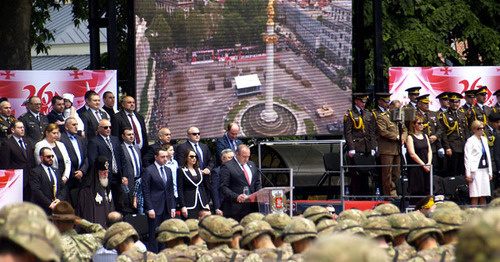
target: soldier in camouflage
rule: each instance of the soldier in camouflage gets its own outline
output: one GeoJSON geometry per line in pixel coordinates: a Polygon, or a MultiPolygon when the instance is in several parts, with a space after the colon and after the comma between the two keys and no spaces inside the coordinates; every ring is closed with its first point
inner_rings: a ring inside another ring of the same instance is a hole
{"type": "Polygon", "coordinates": [[[362,226],[366,236],[373,239],[378,243],[379,247],[385,250],[392,261],[404,261],[399,259],[399,252],[394,249],[390,244],[393,239],[392,232],[392,228],[388,221],[384,218],[380,216],[371,217],[366,220],[362,224],[362,226]]]}
{"type": "Polygon", "coordinates": [[[303,217],[308,219],[312,221],[317,225],[321,220],[326,219],[332,220],[332,217],[329,212],[325,207],[319,206],[310,206],[304,211],[303,216],[303,217]]]}
{"type": "Polygon", "coordinates": [[[400,209],[395,205],[391,203],[383,203],[385,204],[380,204],[373,209],[382,215],[380,216],[387,217],[391,215],[400,213],[400,209]]]}
{"type": "Polygon", "coordinates": [[[420,216],[412,222],[409,233],[407,235],[407,240],[410,245],[414,246],[417,252],[409,261],[413,262],[420,261],[439,261],[441,258],[441,254],[439,248],[439,244],[442,240],[443,236],[441,231],[434,220],[424,217],[420,216]]]}
{"type": "Polygon", "coordinates": [[[364,213],[358,209],[354,208],[346,210],[345,210],[340,213],[339,216],[336,221],[340,222],[341,221],[347,219],[354,220],[358,222],[360,225],[365,219],[366,221],[366,217],[364,213]]]}
{"type": "Polygon", "coordinates": [[[240,243],[242,236],[244,228],[234,219],[232,218],[227,218],[227,219],[233,230],[233,237],[231,242],[229,245],[230,248],[235,249],[240,249],[240,243]]]}
{"type": "Polygon", "coordinates": [[[247,224],[253,221],[258,220],[262,220],[264,219],[264,215],[262,213],[256,212],[254,212],[247,215],[241,219],[240,224],[243,228],[245,228],[247,224]]]}
{"type": "Polygon", "coordinates": [[[398,253],[398,260],[405,261],[413,257],[416,252],[414,248],[406,242],[406,235],[409,231],[412,221],[410,217],[407,214],[400,213],[396,214],[390,215],[387,219],[393,230],[393,244],[394,248],[398,253]]]}
{"type": "Polygon", "coordinates": [[[366,217],[368,219],[372,217],[380,217],[381,215],[380,213],[372,209],[367,209],[361,212],[363,212],[363,213],[366,217]]]}
{"type": "Polygon", "coordinates": [[[338,224],[335,220],[329,219],[324,219],[316,225],[316,228],[318,233],[318,237],[323,236],[325,236],[333,233],[334,231],[335,226],[338,224]]]}
{"type": "Polygon", "coordinates": [[[456,211],[461,211],[460,207],[454,202],[452,201],[445,201],[441,202],[436,202],[435,204],[436,208],[435,210],[441,209],[444,208],[448,209],[452,209],[456,211]]]}
{"type": "Polygon", "coordinates": [[[61,256],[61,260],[70,262],[73,261],[91,261],[94,254],[101,246],[105,233],[104,228],[99,224],[95,224],[75,216],[74,210],[69,202],[65,201],[60,201],[55,207],[50,218],[61,233],[62,252],[61,256]],[[83,231],[88,232],[85,234],[78,234],[74,228],[74,226],[80,227],[83,231]]]}
{"type": "Polygon", "coordinates": [[[199,262],[218,261],[242,261],[248,254],[248,252],[241,250],[232,250],[228,245],[232,240],[233,234],[233,230],[226,218],[218,215],[213,215],[202,218],[199,223],[199,233],[202,239],[207,243],[208,251],[198,260],[199,262]]]}
{"type": "Polygon", "coordinates": [[[158,261],[195,261],[202,255],[197,253],[194,249],[189,249],[187,244],[191,241],[189,235],[190,233],[188,225],[183,221],[179,219],[169,219],[164,221],[163,221],[156,231],[157,236],[156,238],[159,243],[165,243],[166,248],[161,251],[158,255],[158,261]]]}
{"type": "Polygon", "coordinates": [[[456,245],[458,242],[458,232],[462,226],[463,222],[463,215],[462,217],[461,212],[453,209],[439,208],[432,213],[430,217],[436,221],[438,226],[443,234],[443,240],[440,247],[440,251],[442,255],[443,261],[455,261],[455,255],[456,245]]]}
{"type": "Polygon", "coordinates": [[[260,220],[249,222],[244,229],[243,233],[243,237],[241,241],[241,246],[246,249],[252,252],[244,261],[261,261],[266,260],[281,261],[283,258],[283,254],[281,250],[276,249],[273,243],[274,238],[274,234],[273,230],[269,224],[266,221],[260,220]]]}
{"type": "Polygon", "coordinates": [[[341,233],[354,234],[365,235],[364,232],[363,228],[361,225],[361,223],[356,220],[348,219],[344,219],[340,221],[339,221],[337,225],[335,226],[333,231],[336,232],[341,233]]]}
{"type": "Polygon", "coordinates": [[[187,219],[185,222],[188,226],[190,233],[190,238],[191,240],[189,244],[189,248],[192,249],[199,249],[206,250],[207,248],[205,241],[200,237],[199,232],[198,223],[199,225],[199,220],[195,219],[187,219]]]}
{"type": "Polygon", "coordinates": [[[35,217],[45,220],[48,219],[46,214],[44,210],[39,206],[29,202],[23,202],[17,203],[9,204],[0,209],[0,230],[2,229],[4,224],[9,220],[20,215],[35,217]]]}
{"type": "Polygon", "coordinates": [[[302,253],[306,251],[311,247],[313,242],[317,237],[317,231],[314,223],[310,220],[300,217],[292,218],[292,222],[285,227],[283,231],[283,240],[286,242],[291,244],[294,254],[293,256],[289,258],[289,261],[303,261],[302,253]]]}
{"type": "MultiPolygon", "coordinates": [[[[292,248],[290,244],[283,241],[283,231],[286,225],[287,225],[293,220],[287,214],[283,213],[272,213],[265,216],[264,220],[269,223],[273,230],[274,236],[274,244],[278,250],[282,251],[283,255],[283,258],[287,258],[292,256],[293,252],[292,248]]],[[[329,219],[332,221],[334,220],[329,219]]]]}
{"type": "Polygon", "coordinates": [[[500,208],[492,208],[476,216],[468,223],[464,224],[458,235],[458,243],[456,249],[456,257],[458,262],[481,261],[500,261],[500,208]]]}
{"type": "Polygon", "coordinates": [[[24,214],[16,216],[5,216],[9,217],[0,229],[0,243],[2,251],[0,255],[0,261],[48,261],[59,262],[61,254],[61,237],[59,232],[55,226],[45,218],[34,216],[28,216],[24,214]]]}
{"type": "Polygon", "coordinates": [[[116,261],[121,262],[135,262],[142,261],[147,262],[152,261],[156,261],[157,255],[149,251],[143,252],[133,244],[139,240],[139,236],[135,229],[129,223],[125,222],[118,222],[109,227],[104,237],[103,243],[106,249],[110,250],[114,249],[118,252],[118,256],[116,261]]]}
{"type": "Polygon", "coordinates": [[[353,262],[383,262],[390,261],[385,251],[379,247],[375,242],[365,237],[347,234],[337,234],[322,238],[320,238],[311,248],[311,249],[304,253],[304,260],[317,262],[330,261],[353,262]]]}

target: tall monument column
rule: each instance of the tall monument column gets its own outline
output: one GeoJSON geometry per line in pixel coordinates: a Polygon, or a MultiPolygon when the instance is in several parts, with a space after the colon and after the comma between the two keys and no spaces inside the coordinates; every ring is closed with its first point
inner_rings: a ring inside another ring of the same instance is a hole
{"type": "Polygon", "coordinates": [[[266,44],[266,70],[265,95],[265,106],[264,110],[260,114],[260,116],[263,121],[268,123],[276,121],[278,115],[273,107],[274,75],[274,45],[277,43],[278,37],[274,32],[274,14],[275,16],[274,7],[274,0],[269,0],[267,10],[268,15],[267,26],[267,32],[264,36],[264,40],[266,44]]]}

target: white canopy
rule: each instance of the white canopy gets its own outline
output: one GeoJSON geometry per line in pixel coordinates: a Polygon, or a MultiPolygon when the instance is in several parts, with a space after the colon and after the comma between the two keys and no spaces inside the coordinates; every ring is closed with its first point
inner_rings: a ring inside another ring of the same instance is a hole
{"type": "Polygon", "coordinates": [[[236,87],[236,89],[242,89],[252,87],[261,86],[261,83],[257,74],[252,74],[248,75],[240,76],[235,77],[236,87]]]}

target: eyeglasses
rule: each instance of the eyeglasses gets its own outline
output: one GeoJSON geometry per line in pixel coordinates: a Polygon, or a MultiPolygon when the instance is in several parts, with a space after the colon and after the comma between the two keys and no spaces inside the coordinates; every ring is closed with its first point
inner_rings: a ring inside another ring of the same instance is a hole
{"type": "Polygon", "coordinates": [[[54,155],[49,155],[47,156],[43,156],[46,158],[54,158],[54,155]]]}
{"type": "Polygon", "coordinates": [[[190,133],[190,135],[197,136],[201,135],[200,134],[199,132],[197,133],[190,133]]]}
{"type": "Polygon", "coordinates": [[[111,129],[111,126],[100,126],[104,129],[111,129]]]}
{"type": "Polygon", "coordinates": [[[484,127],[478,127],[477,130],[484,130],[484,127]]]}
{"type": "Polygon", "coordinates": [[[415,124],[420,125],[424,125],[424,122],[418,122],[415,124]]]}
{"type": "Polygon", "coordinates": [[[36,106],[40,106],[43,104],[41,103],[31,103],[31,105],[36,106]]]}
{"type": "Polygon", "coordinates": [[[196,155],[189,155],[189,158],[195,159],[196,157],[196,155]]]}
{"type": "Polygon", "coordinates": [[[162,134],[165,136],[171,136],[171,133],[166,133],[168,134],[162,134]]]}
{"type": "Polygon", "coordinates": [[[486,96],[486,93],[480,93],[476,95],[482,96],[486,96]]]}

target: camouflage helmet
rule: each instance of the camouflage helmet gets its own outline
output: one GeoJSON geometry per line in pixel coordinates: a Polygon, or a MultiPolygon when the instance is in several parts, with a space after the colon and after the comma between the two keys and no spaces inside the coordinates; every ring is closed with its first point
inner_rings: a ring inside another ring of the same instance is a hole
{"type": "Polygon", "coordinates": [[[422,220],[420,219],[427,217],[424,214],[419,211],[415,211],[408,213],[408,215],[411,219],[413,224],[413,221],[417,221],[422,220]]]}
{"type": "Polygon", "coordinates": [[[257,220],[251,222],[246,225],[243,231],[242,238],[240,242],[241,246],[245,248],[247,245],[251,243],[253,239],[254,239],[260,235],[266,233],[268,233],[273,240],[274,240],[274,234],[273,230],[270,225],[266,221],[262,220],[257,220]]]}
{"type": "Polygon", "coordinates": [[[309,219],[315,223],[316,224],[323,218],[332,219],[332,217],[329,212],[325,207],[319,206],[310,206],[304,211],[303,216],[305,218],[309,219]]]}
{"type": "Polygon", "coordinates": [[[244,229],[235,219],[231,218],[226,218],[231,226],[233,230],[233,235],[237,233],[243,234],[242,233],[244,229]]]}
{"type": "Polygon", "coordinates": [[[364,231],[363,228],[359,222],[355,220],[349,219],[346,219],[339,221],[337,225],[334,229],[334,232],[344,233],[353,234],[360,234],[364,235],[364,231]]]}
{"type": "Polygon", "coordinates": [[[251,213],[242,218],[240,222],[240,225],[245,228],[247,224],[253,221],[258,220],[263,220],[264,216],[262,213],[256,212],[252,212],[254,213],[251,213]]]}
{"type": "Polygon", "coordinates": [[[283,230],[287,224],[288,224],[293,220],[287,214],[283,213],[272,213],[265,216],[264,220],[270,224],[274,232],[275,239],[276,238],[281,237],[283,232],[283,230]]]}
{"type": "Polygon", "coordinates": [[[337,219],[338,223],[339,222],[345,219],[348,219],[357,221],[358,223],[362,223],[365,219],[366,221],[366,217],[364,213],[358,209],[348,209],[350,210],[345,210],[340,213],[337,219]]]}
{"type": "Polygon", "coordinates": [[[483,213],[473,217],[471,221],[463,226],[458,235],[458,243],[456,247],[456,257],[458,262],[467,261],[500,261],[500,208],[490,208],[483,213]]]}
{"type": "Polygon", "coordinates": [[[431,213],[430,218],[434,219],[437,223],[438,226],[443,233],[449,232],[450,231],[457,230],[461,228],[463,223],[463,218],[461,210],[458,211],[453,209],[444,208],[441,208],[437,209],[431,213]]]}
{"type": "Polygon", "coordinates": [[[334,227],[338,224],[335,220],[331,219],[322,219],[316,226],[316,228],[319,236],[326,235],[330,234],[334,232],[334,227]]]}
{"type": "Polygon", "coordinates": [[[400,209],[395,205],[391,203],[383,203],[385,204],[378,205],[374,210],[381,214],[383,216],[389,216],[393,214],[401,213],[400,209]]]}
{"type": "Polygon", "coordinates": [[[383,217],[379,216],[377,217],[371,217],[366,220],[362,223],[362,225],[365,235],[369,237],[374,238],[385,236],[386,237],[390,240],[392,241],[393,238],[391,225],[383,217]]]}
{"type": "Polygon", "coordinates": [[[394,214],[389,216],[387,219],[393,230],[393,237],[395,237],[406,234],[409,232],[412,222],[412,220],[408,214],[402,213],[397,213],[399,214],[394,214]]]}
{"type": "Polygon", "coordinates": [[[304,261],[326,262],[330,261],[345,262],[375,262],[390,261],[386,251],[378,246],[376,242],[372,240],[362,236],[347,234],[335,234],[323,238],[319,238],[308,251],[304,252],[303,254],[304,261]]]}
{"type": "Polygon", "coordinates": [[[175,239],[179,238],[183,238],[187,242],[191,241],[189,236],[190,234],[189,228],[185,222],[179,219],[171,218],[173,219],[168,219],[162,222],[160,226],[156,229],[156,238],[158,242],[166,242],[175,239]]]}
{"type": "Polygon", "coordinates": [[[36,217],[47,220],[47,216],[44,210],[39,206],[29,202],[22,202],[18,203],[9,204],[0,209],[0,230],[6,222],[11,218],[19,215],[36,217]]]}
{"type": "Polygon", "coordinates": [[[381,215],[380,213],[372,209],[365,209],[367,210],[362,211],[366,218],[367,219],[373,217],[380,217],[381,215]]]}
{"type": "Polygon", "coordinates": [[[316,228],[314,224],[311,220],[300,217],[292,219],[292,221],[284,228],[282,237],[284,242],[292,243],[304,239],[312,237],[313,238],[317,238],[317,232],[316,228]]]}
{"type": "Polygon", "coordinates": [[[483,209],[479,208],[468,208],[464,210],[463,210],[461,214],[462,214],[463,219],[464,223],[468,222],[469,221],[474,217],[478,215],[483,213],[484,211],[483,209]]]}
{"type": "Polygon", "coordinates": [[[443,237],[443,236],[441,231],[437,225],[436,221],[435,221],[424,216],[424,217],[417,218],[419,219],[413,221],[410,229],[409,232],[406,237],[407,242],[411,245],[416,245],[415,241],[421,237],[425,234],[430,233],[436,233],[436,234],[440,243],[443,237]]]}
{"type": "Polygon", "coordinates": [[[29,252],[42,261],[54,261],[59,262],[62,250],[61,245],[61,236],[59,231],[51,222],[46,219],[40,217],[21,215],[9,218],[0,231],[0,238],[6,238],[15,243],[29,252]]]}
{"type": "Polygon", "coordinates": [[[226,218],[218,215],[210,215],[212,216],[207,216],[200,220],[199,225],[199,232],[200,236],[205,242],[210,243],[226,243],[232,241],[233,234],[233,230],[231,226],[228,222],[226,218]]]}
{"type": "Polygon", "coordinates": [[[139,236],[135,229],[134,229],[132,225],[126,222],[117,222],[107,229],[103,241],[104,246],[109,250],[115,249],[128,238],[131,237],[136,241],[139,240],[139,236]]]}
{"type": "Polygon", "coordinates": [[[188,227],[190,232],[190,236],[188,236],[192,239],[199,234],[199,220],[195,219],[188,219],[184,222],[186,223],[188,227]]]}
{"type": "Polygon", "coordinates": [[[444,201],[442,202],[437,202],[435,203],[436,207],[436,210],[444,208],[451,209],[453,209],[458,211],[462,210],[460,208],[455,202],[451,201],[444,201]]]}
{"type": "Polygon", "coordinates": [[[498,197],[490,201],[490,204],[489,202],[488,207],[499,207],[500,205],[500,197],[498,197]]]}

